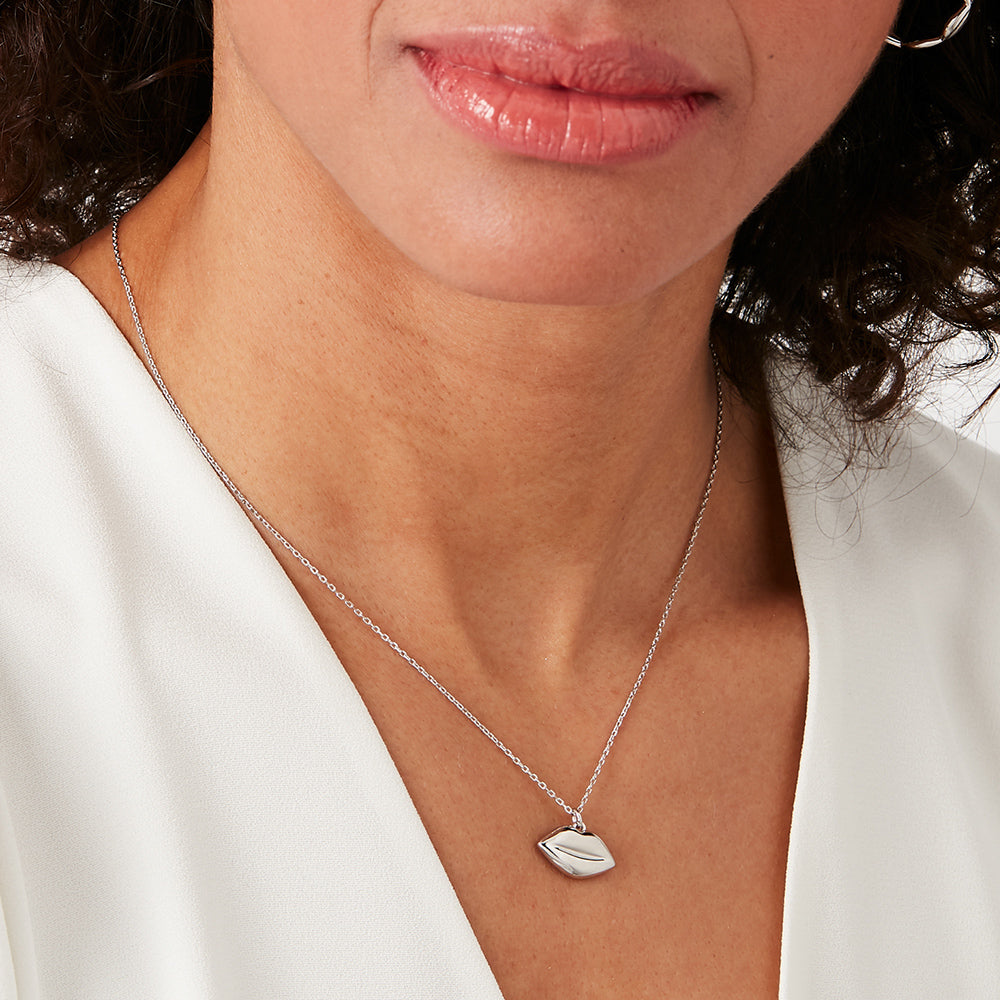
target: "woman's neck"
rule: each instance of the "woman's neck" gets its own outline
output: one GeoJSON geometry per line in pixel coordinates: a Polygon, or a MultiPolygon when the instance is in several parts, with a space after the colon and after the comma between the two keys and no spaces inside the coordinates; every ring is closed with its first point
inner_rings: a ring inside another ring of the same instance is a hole
{"type": "MultiPolygon", "coordinates": [[[[312,159],[253,156],[256,172],[240,171],[245,135],[202,136],[172,175],[123,221],[120,241],[150,344],[169,387],[222,465],[301,548],[340,572],[345,587],[379,602],[390,587],[423,596],[408,600],[408,615],[466,621],[470,637],[516,620],[526,648],[540,613],[547,636],[523,654],[537,657],[560,635],[574,648],[608,617],[635,614],[635,604],[654,617],[684,542],[707,474],[714,426],[715,392],[707,332],[725,257],[720,250],[646,300],[613,306],[557,306],[490,301],[447,288],[418,270],[370,231],[352,206],[343,204],[312,159]]],[[[99,238],[66,264],[83,276],[132,340],[130,316],[108,270],[110,250],[99,238]],[[105,255],[100,278],[85,275],[93,252],[105,255]]]]}

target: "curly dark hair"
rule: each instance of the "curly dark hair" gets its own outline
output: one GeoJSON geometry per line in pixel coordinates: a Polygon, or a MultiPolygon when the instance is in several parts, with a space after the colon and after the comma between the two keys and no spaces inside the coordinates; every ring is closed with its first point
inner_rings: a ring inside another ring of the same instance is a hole
{"type": "MultiPolygon", "coordinates": [[[[853,100],[824,138],[739,228],[716,313],[714,337],[726,374],[750,403],[766,408],[769,363],[778,351],[800,359],[836,391],[859,426],[895,412],[923,382],[941,345],[964,337],[963,369],[993,360],[1000,327],[1000,3],[978,0],[965,28],[943,46],[918,52],[887,47],[853,100]]],[[[158,182],[180,157],[211,112],[211,0],[0,0],[0,247],[19,258],[50,258],[92,234],[158,182]]],[[[901,37],[918,38],[938,33],[958,0],[906,0],[895,29],[901,37]]]]}
{"type": "Polygon", "coordinates": [[[212,2],[203,0],[0,0],[0,223],[0,244],[9,255],[21,258],[51,258],[109,223],[113,214],[133,204],[178,161],[209,116],[211,105],[212,2]]]}

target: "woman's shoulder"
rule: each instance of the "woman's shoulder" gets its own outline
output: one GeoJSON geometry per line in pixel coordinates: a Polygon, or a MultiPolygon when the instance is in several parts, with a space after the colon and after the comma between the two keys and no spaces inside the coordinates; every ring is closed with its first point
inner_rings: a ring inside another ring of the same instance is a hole
{"type": "Polygon", "coordinates": [[[72,348],[73,343],[93,329],[106,327],[110,320],[107,314],[89,291],[71,272],[54,263],[38,261],[19,261],[0,255],[0,348],[4,353],[4,364],[0,376],[6,382],[26,366],[31,368],[51,353],[59,354],[72,348]]]}
{"type": "Polygon", "coordinates": [[[108,403],[145,384],[141,364],[115,322],[85,284],[72,272],[54,262],[18,261],[0,256],[0,451],[6,467],[19,456],[30,464],[37,462],[41,453],[72,445],[77,447],[89,433],[108,429],[108,403]]]}
{"type": "MultiPolygon", "coordinates": [[[[960,431],[957,427],[918,408],[884,422],[861,426],[851,421],[829,391],[807,375],[785,365],[774,399],[777,425],[787,432],[779,447],[786,501],[803,524],[815,521],[814,543],[831,555],[854,548],[905,543],[914,553],[938,539],[957,541],[958,536],[978,536],[1000,546],[1000,455],[975,434],[976,426],[960,431]]],[[[985,439],[985,424],[978,429],[985,439]]]]}
{"type": "Polygon", "coordinates": [[[855,564],[861,592],[877,589],[900,605],[922,610],[921,628],[937,624],[954,635],[963,632],[976,643],[996,682],[1000,680],[994,666],[1000,661],[1000,620],[994,611],[1000,591],[1000,455],[980,441],[924,414],[913,414],[895,433],[888,452],[879,465],[861,477],[856,497],[857,517],[855,564]]]}
{"type": "Polygon", "coordinates": [[[976,683],[1000,709],[1000,617],[994,612],[1000,588],[1000,455],[972,437],[922,413],[916,412],[883,429],[874,449],[846,458],[841,435],[838,444],[831,444],[830,424],[804,429],[797,447],[785,447],[782,458],[786,505],[802,592],[817,621],[824,623],[824,646],[839,649],[843,657],[884,673],[882,663],[899,661],[901,681],[909,683],[917,669],[923,676],[976,677],[976,683]]]}
{"type": "Polygon", "coordinates": [[[1000,455],[975,437],[918,411],[893,431],[884,454],[868,468],[861,468],[858,488],[859,532],[872,534],[869,544],[904,546],[916,556],[938,551],[969,561],[979,561],[989,553],[1000,557],[1000,455]]]}
{"type": "MultiPolygon", "coordinates": [[[[80,569],[77,579],[82,591],[94,577],[94,547],[113,530],[111,515],[122,507],[126,480],[148,442],[162,398],[146,377],[141,364],[105,309],[73,274],[58,265],[0,261],[0,585],[10,612],[11,602],[50,591],[72,564],[80,569]]],[[[0,645],[11,639],[13,624],[9,613],[0,645]]],[[[24,622],[40,619],[38,609],[27,608],[24,622]]]]}
{"type": "Polygon", "coordinates": [[[884,459],[868,473],[868,482],[862,484],[865,506],[881,532],[889,531],[896,537],[930,540],[932,525],[939,531],[979,537],[982,543],[1000,544],[1000,453],[987,446],[987,442],[922,413],[914,413],[895,431],[884,459]]]}
{"type": "Polygon", "coordinates": [[[839,439],[817,424],[784,450],[786,500],[810,642],[809,704],[795,807],[786,900],[785,970],[789,995],[810,995],[819,968],[834,972],[842,996],[985,996],[1000,974],[1000,911],[994,890],[1000,871],[994,845],[1000,825],[1000,617],[995,613],[1000,584],[1000,455],[942,422],[915,412],[884,430],[876,449],[848,458],[842,444],[851,427],[841,421],[839,439]]]}

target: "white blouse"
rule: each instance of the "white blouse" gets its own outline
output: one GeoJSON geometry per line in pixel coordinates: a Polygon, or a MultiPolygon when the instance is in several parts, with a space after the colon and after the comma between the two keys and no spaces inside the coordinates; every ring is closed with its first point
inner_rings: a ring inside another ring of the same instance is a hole
{"type": "MultiPolygon", "coordinates": [[[[14,266],[0,288],[0,922],[0,1000],[292,1000],[349,998],[499,1000],[500,991],[378,732],[331,648],[265,544],[191,442],[111,319],[75,277],[54,266],[14,266]]],[[[782,447],[782,476],[810,639],[810,689],[787,868],[780,993],[783,1000],[996,1000],[1000,991],[1000,460],[930,421],[914,420],[885,468],[841,474],[821,435],[804,432],[797,448],[782,447]]]]}

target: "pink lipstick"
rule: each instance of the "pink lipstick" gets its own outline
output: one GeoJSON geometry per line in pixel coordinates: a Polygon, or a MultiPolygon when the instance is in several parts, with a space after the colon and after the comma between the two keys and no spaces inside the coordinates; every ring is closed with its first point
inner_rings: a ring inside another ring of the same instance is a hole
{"type": "Polygon", "coordinates": [[[656,49],[616,40],[578,45],[564,43],[531,28],[494,28],[473,30],[419,39],[405,46],[414,56],[432,103],[450,123],[494,147],[527,157],[573,164],[600,164],[631,161],[660,155],[692,125],[713,96],[707,84],[679,60],[656,49]]]}

